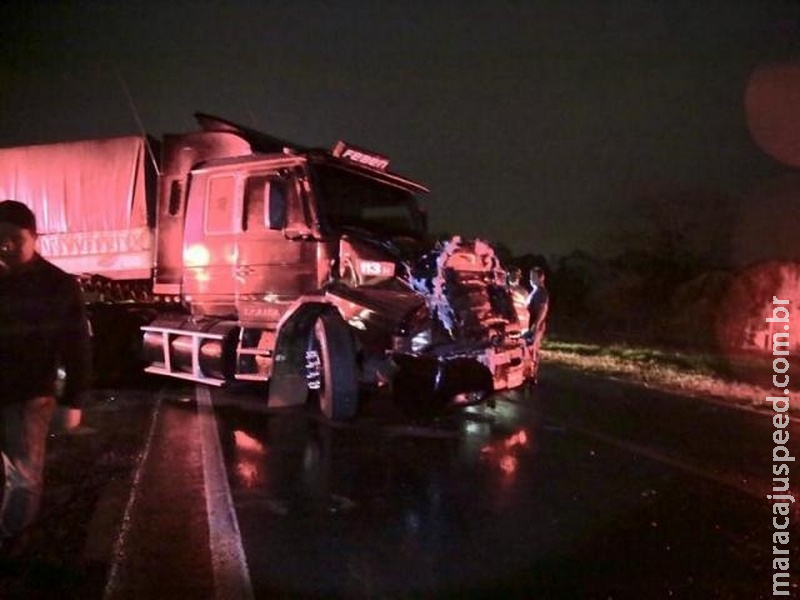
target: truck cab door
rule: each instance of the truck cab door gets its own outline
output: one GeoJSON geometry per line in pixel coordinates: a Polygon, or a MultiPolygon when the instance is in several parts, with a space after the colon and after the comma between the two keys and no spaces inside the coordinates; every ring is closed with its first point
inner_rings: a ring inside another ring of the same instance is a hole
{"type": "Polygon", "coordinates": [[[241,213],[238,207],[237,178],[235,172],[198,174],[192,183],[186,216],[183,257],[183,289],[185,297],[191,302],[194,312],[219,316],[233,316],[235,312],[237,239],[239,234],[237,215],[241,213]]]}
{"type": "Polygon", "coordinates": [[[319,241],[313,238],[306,213],[303,207],[298,181],[289,168],[280,170],[249,173],[244,181],[241,232],[238,242],[235,275],[240,317],[248,321],[248,316],[257,320],[278,320],[269,305],[279,309],[301,295],[312,292],[320,287],[318,261],[319,241]]]}

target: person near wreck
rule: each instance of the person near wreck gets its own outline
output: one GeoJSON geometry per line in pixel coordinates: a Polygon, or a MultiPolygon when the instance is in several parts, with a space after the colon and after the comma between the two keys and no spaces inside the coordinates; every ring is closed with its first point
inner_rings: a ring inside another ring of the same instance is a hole
{"type": "Polygon", "coordinates": [[[539,267],[533,267],[530,272],[529,280],[531,291],[527,299],[527,307],[529,316],[528,329],[525,336],[531,345],[534,361],[534,367],[532,377],[534,384],[538,380],[540,348],[546,329],[546,322],[549,309],[549,294],[545,284],[545,274],[543,269],[539,267]]]}
{"type": "Polygon", "coordinates": [[[19,534],[35,520],[43,495],[46,442],[57,406],[78,408],[81,398],[88,389],[91,369],[90,331],[80,287],[74,278],[40,256],[36,249],[37,230],[35,215],[25,204],[14,200],[2,200],[0,204],[0,456],[2,463],[0,474],[0,545],[19,534]],[[59,368],[66,374],[60,395],[56,393],[59,368]]]}
{"type": "Polygon", "coordinates": [[[511,295],[513,307],[519,321],[522,333],[528,331],[529,315],[527,306],[529,291],[522,282],[522,268],[515,266],[508,271],[507,282],[507,287],[511,295]]]}

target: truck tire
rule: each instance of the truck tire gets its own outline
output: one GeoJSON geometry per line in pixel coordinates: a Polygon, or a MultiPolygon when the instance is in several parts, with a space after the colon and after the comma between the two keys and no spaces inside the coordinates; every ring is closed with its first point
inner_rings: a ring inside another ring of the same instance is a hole
{"type": "Polygon", "coordinates": [[[306,372],[310,390],[317,396],[321,412],[331,421],[341,421],[353,418],[356,414],[358,402],[358,383],[357,379],[355,347],[348,327],[338,314],[325,313],[317,318],[311,332],[306,360],[306,372]]]}

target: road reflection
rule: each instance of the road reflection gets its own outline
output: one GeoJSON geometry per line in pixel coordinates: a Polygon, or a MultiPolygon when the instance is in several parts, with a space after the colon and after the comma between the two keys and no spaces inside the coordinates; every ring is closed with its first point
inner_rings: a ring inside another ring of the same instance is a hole
{"type": "Polygon", "coordinates": [[[538,419],[530,406],[522,401],[505,402],[502,397],[495,407],[477,406],[425,420],[391,420],[367,419],[343,426],[329,424],[308,409],[271,413],[253,413],[229,403],[218,409],[221,433],[233,485],[246,489],[260,489],[269,493],[320,497],[343,491],[360,496],[387,494],[396,486],[409,490],[422,491],[434,486],[447,486],[438,479],[450,482],[458,475],[474,477],[476,467],[481,477],[499,478],[505,488],[513,486],[521,460],[533,459],[538,419]]]}
{"type": "Polygon", "coordinates": [[[235,448],[235,476],[239,485],[246,488],[254,488],[259,486],[262,482],[259,467],[266,452],[265,446],[256,438],[241,430],[232,431],[235,448]]]}
{"type": "MultiPolygon", "coordinates": [[[[271,577],[290,577],[276,574],[311,569],[317,579],[315,589],[325,588],[320,579],[341,585],[343,576],[358,594],[365,592],[364,582],[375,581],[401,589],[437,587],[448,581],[468,582],[480,574],[488,551],[484,538],[520,539],[516,532],[530,517],[533,466],[536,462],[538,415],[529,398],[500,398],[494,407],[476,406],[425,419],[399,418],[396,413],[368,413],[345,425],[328,423],[309,407],[279,411],[254,411],[230,401],[219,402],[216,410],[232,491],[238,510],[246,510],[259,525],[258,531],[243,531],[243,536],[271,577]],[[304,532],[302,568],[295,564],[302,559],[287,557],[277,549],[295,539],[304,532]],[[330,544],[343,561],[338,567],[331,564],[330,544]],[[326,569],[309,566],[317,559],[326,569]]],[[[521,544],[497,564],[528,560],[521,544]]]]}

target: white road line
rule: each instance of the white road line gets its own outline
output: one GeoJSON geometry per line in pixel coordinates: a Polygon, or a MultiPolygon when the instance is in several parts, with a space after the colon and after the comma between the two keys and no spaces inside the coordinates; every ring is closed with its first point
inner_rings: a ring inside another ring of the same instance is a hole
{"type": "Polygon", "coordinates": [[[586,428],[565,423],[552,423],[565,429],[632,453],[639,455],[717,484],[728,487],[755,498],[764,499],[770,491],[769,487],[758,482],[752,482],[726,474],[713,472],[681,460],[676,459],[651,448],[623,440],[586,428]]]}
{"type": "Polygon", "coordinates": [[[210,537],[210,547],[215,587],[215,597],[220,600],[250,600],[254,598],[245,554],[243,549],[240,532],[229,486],[210,393],[207,387],[198,384],[195,389],[200,427],[206,500],[210,537]]]}
{"type": "Polygon", "coordinates": [[[151,417],[150,425],[146,441],[142,452],[139,458],[132,482],[130,494],[123,516],[121,525],[113,546],[108,578],[104,590],[103,596],[104,600],[110,600],[120,591],[120,568],[125,559],[127,539],[130,532],[133,509],[139,494],[139,488],[142,474],[150,452],[162,403],[162,391],[159,391],[151,417]]]}

